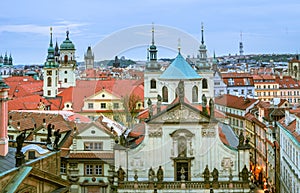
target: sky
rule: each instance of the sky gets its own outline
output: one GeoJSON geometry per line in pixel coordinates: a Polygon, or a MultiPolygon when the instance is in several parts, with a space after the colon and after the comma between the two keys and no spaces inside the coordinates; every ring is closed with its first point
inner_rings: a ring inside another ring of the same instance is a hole
{"type": "Polygon", "coordinates": [[[110,55],[106,55],[104,51],[111,51],[115,55],[133,59],[146,60],[146,50],[151,41],[151,24],[153,21],[155,28],[155,43],[158,47],[158,58],[171,58],[176,56],[176,50],[178,46],[178,39],[180,39],[180,47],[185,50],[185,55],[197,55],[198,51],[194,46],[195,42],[200,45],[201,25],[203,21],[205,42],[210,56],[214,52],[219,56],[238,53],[241,32],[244,49],[244,54],[285,53],[298,53],[300,45],[300,10],[300,0],[294,0],[208,0],[96,0],[59,0],[42,0],[11,0],[1,2],[0,21],[0,54],[11,53],[15,64],[44,64],[49,44],[49,27],[53,27],[53,39],[60,45],[66,36],[66,30],[70,30],[70,38],[75,45],[77,61],[83,61],[85,52],[88,46],[96,47],[103,46],[94,53],[96,58],[103,59],[113,59],[110,55]],[[144,39],[139,42],[134,41],[135,34],[143,34],[144,39]],[[179,37],[169,38],[171,34],[175,34],[179,37]],[[163,29],[168,29],[168,33],[164,33],[163,29]],[[194,43],[188,43],[192,38],[194,43]],[[122,47],[119,51],[116,47],[122,47]],[[167,39],[170,43],[166,44],[167,39]],[[134,32],[127,29],[135,30],[134,32]],[[116,40],[111,42],[108,40],[116,40]]]}

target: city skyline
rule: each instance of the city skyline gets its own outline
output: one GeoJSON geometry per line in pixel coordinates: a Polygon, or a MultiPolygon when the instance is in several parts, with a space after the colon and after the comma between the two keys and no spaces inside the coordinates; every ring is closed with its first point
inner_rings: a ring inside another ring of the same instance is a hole
{"type": "MultiPolygon", "coordinates": [[[[103,1],[99,2],[95,0],[86,2],[82,1],[38,1],[32,0],[24,2],[15,0],[2,2],[3,8],[0,14],[0,54],[12,54],[15,64],[43,64],[46,58],[49,41],[49,27],[53,27],[53,39],[60,44],[65,38],[66,29],[70,31],[70,38],[76,46],[77,61],[83,61],[84,54],[88,46],[95,46],[106,38],[119,31],[141,25],[150,26],[152,22],[159,26],[166,26],[180,30],[194,38],[200,45],[201,25],[203,21],[205,32],[205,43],[210,54],[215,51],[217,55],[239,54],[240,33],[244,34],[242,38],[244,45],[244,54],[267,53],[298,53],[297,35],[300,31],[299,23],[296,19],[300,14],[297,9],[300,5],[296,0],[283,1],[242,1],[232,0],[219,2],[215,1],[198,1],[194,0],[182,1],[176,0],[148,1],[103,1]]],[[[151,28],[145,39],[145,45],[133,52],[127,52],[117,53],[133,59],[146,59],[146,48],[151,42],[151,28]]],[[[161,49],[160,41],[155,42],[159,49],[158,58],[175,57],[176,41],[174,47],[171,51],[161,49]]],[[[185,54],[196,55],[199,50],[195,50],[185,54]]],[[[184,39],[180,42],[184,45],[184,39]]],[[[106,47],[111,50],[114,47],[106,47]]],[[[95,53],[96,56],[102,53],[95,53]]]]}

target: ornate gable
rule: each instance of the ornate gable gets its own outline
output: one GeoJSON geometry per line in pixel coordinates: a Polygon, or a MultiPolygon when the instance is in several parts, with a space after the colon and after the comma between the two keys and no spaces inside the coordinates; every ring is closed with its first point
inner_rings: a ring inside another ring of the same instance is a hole
{"type": "Polygon", "coordinates": [[[206,123],[210,121],[209,117],[205,115],[202,114],[202,112],[185,103],[178,103],[173,106],[171,106],[165,110],[158,114],[157,114],[150,118],[150,119],[147,124],[156,123],[161,123],[159,124],[168,123],[174,123],[193,122],[197,123],[201,122],[206,123]]]}

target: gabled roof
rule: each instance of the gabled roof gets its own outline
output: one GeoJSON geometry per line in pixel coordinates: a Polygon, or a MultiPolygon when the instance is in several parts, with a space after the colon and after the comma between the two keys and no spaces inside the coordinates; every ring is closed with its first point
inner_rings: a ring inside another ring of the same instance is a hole
{"type": "Polygon", "coordinates": [[[237,109],[244,110],[245,110],[252,105],[258,102],[258,100],[256,99],[247,98],[245,99],[244,97],[240,97],[233,95],[226,94],[215,98],[215,104],[224,106],[237,109]]]}
{"type": "Polygon", "coordinates": [[[181,79],[199,79],[201,78],[191,66],[187,62],[182,56],[179,52],[177,56],[175,59],[169,66],[162,74],[159,78],[162,79],[174,79],[178,80],[181,79]]]}

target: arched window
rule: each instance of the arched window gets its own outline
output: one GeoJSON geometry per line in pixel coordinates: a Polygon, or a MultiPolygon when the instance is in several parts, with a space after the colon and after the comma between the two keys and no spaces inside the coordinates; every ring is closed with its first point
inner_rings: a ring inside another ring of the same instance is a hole
{"type": "Polygon", "coordinates": [[[202,82],[202,89],[208,89],[207,79],[203,79],[202,82]]]}
{"type": "Polygon", "coordinates": [[[192,102],[198,102],[198,87],[195,85],[192,89],[192,102]]]}
{"type": "Polygon", "coordinates": [[[162,93],[163,97],[162,102],[168,102],[168,89],[165,85],[162,89],[162,93]]]}
{"type": "Polygon", "coordinates": [[[150,84],[150,89],[156,89],[156,80],[155,79],[151,79],[150,84]]]}
{"type": "Polygon", "coordinates": [[[50,87],[51,87],[52,83],[52,79],[53,78],[49,77],[47,79],[47,86],[50,87]]]}
{"type": "Polygon", "coordinates": [[[64,63],[67,63],[68,61],[68,55],[65,55],[64,58],[64,63]]]}

